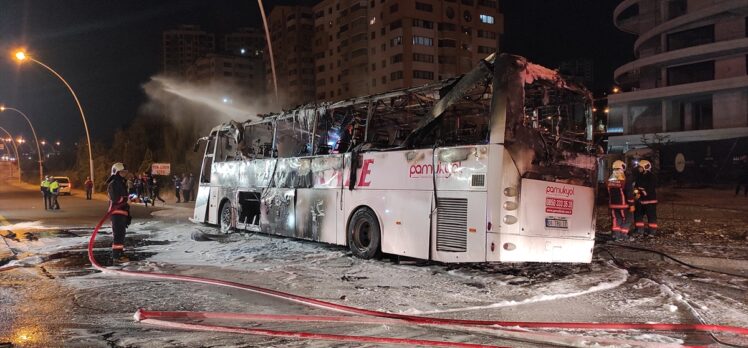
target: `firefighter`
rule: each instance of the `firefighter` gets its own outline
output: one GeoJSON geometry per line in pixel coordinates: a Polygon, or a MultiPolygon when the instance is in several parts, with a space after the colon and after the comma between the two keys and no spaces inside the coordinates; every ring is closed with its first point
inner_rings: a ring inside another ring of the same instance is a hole
{"type": "Polygon", "coordinates": [[[635,180],[634,187],[635,197],[637,202],[634,216],[635,220],[636,232],[639,234],[645,233],[646,235],[653,236],[656,234],[658,228],[656,211],[658,203],[656,193],[657,180],[652,170],[652,165],[650,161],[646,160],[640,160],[637,165],[637,169],[638,173],[635,180]],[[647,219],[646,224],[644,220],[645,215],[647,219]]]}
{"type": "Polygon", "coordinates": [[[45,176],[43,180],[41,181],[40,186],[40,190],[42,194],[44,203],[44,207],[46,211],[47,210],[51,207],[49,187],[50,185],[49,176],[45,176]]]}
{"type": "Polygon", "coordinates": [[[633,216],[634,203],[632,186],[630,180],[627,180],[625,172],[627,167],[624,162],[620,160],[616,160],[612,165],[612,173],[606,182],[606,186],[609,194],[609,208],[611,209],[612,223],[612,235],[615,240],[623,240],[628,239],[628,232],[633,220],[633,216]]]}
{"type": "Polygon", "coordinates": [[[111,175],[107,181],[107,191],[110,202],[109,210],[111,213],[111,219],[113,235],[112,250],[112,257],[113,263],[123,263],[129,261],[124,254],[124,246],[126,230],[131,221],[130,211],[129,213],[128,194],[125,179],[128,173],[123,163],[114,163],[111,169],[111,175]]]}

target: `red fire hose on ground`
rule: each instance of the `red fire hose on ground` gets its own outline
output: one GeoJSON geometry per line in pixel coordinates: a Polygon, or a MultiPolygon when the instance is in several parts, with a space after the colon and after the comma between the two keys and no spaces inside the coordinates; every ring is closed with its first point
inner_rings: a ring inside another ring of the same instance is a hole
{"type": "MultiPolygon", "coordinates": [[[[88,257],[94,267],[105,273],[133,276],[151,279],[169,279],[228,287],[252,292],[315,307],[360,316],[322,316],[246,314],[236,313],[186,312],[167,312],[138,310],[134,316],[137,321],[174,328],[237,333],[278,337],[368,343],[438,346],[443,347],[488,347],[480,344],[385,337],[340,335],[305,332],[282,331],[166,321],[161,319],[224,319],[266,321],[346,322],[350,323],[422,325],[448,327],[505,329],[513,328],[613,330],[683,331],[728,333],[737,335],[748,336],[748,328],[721,325],[662,323],[601,323],[583,322],[575,323],[553,322],[519,322],[433,318],[375,311],[332,303],[255,286],[222,280],[180,275],[110,269],[101,266],[94,257],[93,251],[94,241],[102,225],[111,214],[107,213],[96,226],[88,243],[88,257]]],[[[512,330],[507,330],[535,335],[535,339],[542,335],[547,338],[553,334],[512,330]]]]}

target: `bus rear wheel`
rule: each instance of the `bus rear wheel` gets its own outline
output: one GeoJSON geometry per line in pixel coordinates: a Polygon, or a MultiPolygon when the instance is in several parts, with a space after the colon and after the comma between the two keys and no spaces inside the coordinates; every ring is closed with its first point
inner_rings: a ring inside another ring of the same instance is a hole
{"type": "Polygon", "coordinates": [[[375,213],[370,208],[359,208],[353,215],[348,227],[348,246],[355,256],[364,259],[370,259],[379,255],[381,238],[381,230],[375,213]]]}
{"type": "Polygon", "coordinates": [[[219,228],[222,233],[229,233],[231,229],[231,221],[232,215],[230,202],[226,201],[221,207],[219,217],[219,228]]]}

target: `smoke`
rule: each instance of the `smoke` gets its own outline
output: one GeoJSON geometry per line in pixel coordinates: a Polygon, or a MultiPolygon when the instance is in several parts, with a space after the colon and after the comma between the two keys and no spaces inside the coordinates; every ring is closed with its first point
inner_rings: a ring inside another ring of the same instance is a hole
{"type": "Polygon", "coordinates": [[[196,125],[201,131],[205,131],[217,125],[231,120],[241,122],[249,120],[253,121],[258,119],[257,114],[271,111],[271,107],[267,102],[265,95],[258,95],[250,93],[248,89],[229,84],[216,82],[206,84],[191,83],[178,78],[157,75],[142,86],[149,100],[142,108],[141,113],[155,115],[165,115],[177,126],[187,124],[196,125]]]}

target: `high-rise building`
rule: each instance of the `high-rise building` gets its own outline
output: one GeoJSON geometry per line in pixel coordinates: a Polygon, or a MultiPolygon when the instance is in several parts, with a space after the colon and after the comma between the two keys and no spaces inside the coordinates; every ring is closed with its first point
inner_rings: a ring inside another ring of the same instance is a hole
{"type": "MultiPolygon", "coordinates": [[[[615,69],[614,77],[623,92],[609,96],[608,132],[621,134],[609,138],[609,151],[620,152],[657,142],[684,143],[737,139],[748,136],[748,22],[748,2],[731,0],[628,0],[622,2],[614,11],[614,23],[621,30],[638,36],[634,46],[635,60],[615,69]]],[[[735,145],[731,142],[724,145],[724,151],[702,145],[704,158],[712,158],[715,153],[734,151],[735,145]]]]}
{"type": "Polygon", "coordinates": [[[251,56],[261,57],[264,53],[266,44],[264,31],[257,28],[247,27],[240,28],[235,32],[224,35],[222,48],[224,52],[235,55],[253,57],[251,56]]]}
{"type": "MultiPolygon", "coordinates": [[[[287,108],[315,101],[314,59],[312,49],[314,30],[314,20],[311,7],[305,6],[275,6],[271,11],[268,20],[279,93],[278,103],[280,107],[287,108]]],[[[273,79],[268,51],[266,75],[268,94],[272,96],[274,92],[273,87],[273,79]]]]}
{"type": "Polygon", "coordinates": [[[479,60],[497,51],[500,36],[503,31],[503,19],[496,0],[410,0],[400,1],[372,0],[368,1],[346,0],[323,0],[314,6],[314,50],[317,100],[335,100],[419,85],[459,75],[472,69],[479,60]]]}
{"type": "Polygon", "coordinates": [[[193,25],[182,25],[177,28],[169,30],[163,32],[162,43],[162,70],[168,75],[186,76],[187,70],[197,59],[215,51],[215,39],[214,35],[201,30],[199,26],[193,25]]]}
{"type": "Polygon", "coordinates": [[[218,83],[236,87],[237,95],[257,97],[264,97],[265,93],[264,82],[264,65],[261,57],[245,57],[237,55],[219,54],[212,53],[197,59],[195,63],[188,68],[187,75],[188,80],[200,84],[205,84],[218,83]]]}

